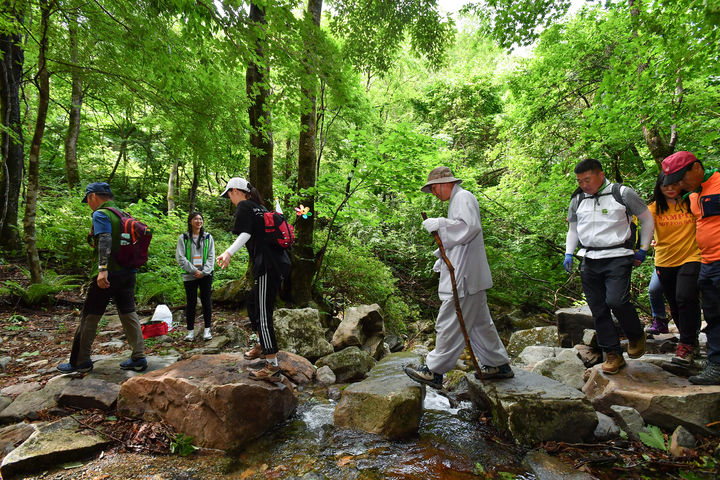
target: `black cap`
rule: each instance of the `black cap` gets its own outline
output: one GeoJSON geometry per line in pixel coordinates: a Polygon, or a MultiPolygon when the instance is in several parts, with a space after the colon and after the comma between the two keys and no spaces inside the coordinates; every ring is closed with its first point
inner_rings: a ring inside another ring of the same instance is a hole
{"type": "Polygon", "coordinates": [[[86,193],[81,203],[87,203],[87,198],[89,194],[93,193],[106,195],[111,196],[113,195],[110,187],[108,183],[102,182],[97,182],[89,184],[86,188],[86,193]]]}

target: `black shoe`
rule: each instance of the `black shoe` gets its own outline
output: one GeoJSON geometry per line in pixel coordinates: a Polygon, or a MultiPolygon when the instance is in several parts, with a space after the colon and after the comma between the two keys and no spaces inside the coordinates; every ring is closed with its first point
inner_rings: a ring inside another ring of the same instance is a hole
{"type": "Polygon", "coordinates": [[[88,361],[76,366],[74,366],[69,363],[62,363],[57,366],[57,370],[63,373],[86,373],[92,371],[93,367],[93,361],[88,361]]]}
{"type": "Polygon", "coordinates": [[[134,361],[132,358],[127,360],[120,363],[120,368],[124,370],[132,370],[140,372],[146,370],[148,366],[146,358],[141,358],[134,361]]]}
{"type": "Polygon", "coordinates": [[[697,375],[689,377],[689,381],[692,383],[698,385],[720,385],[720,364],[717,364],[708,362],[704,370],[697,375]]]}
{"type": "Polygon", "coordinates": [[[495,367],[482,365],[480,371],[476,376],[484,380],[485,379],[510,378],[514,377],[514,373],[512,369],[509,364],[505,364],[495,367]]]}
{"type": "Polygon", "coordinates": [[[414,381],[425,384],[436,389],[443,389],[443,375],[432,373],[426,365],[417,366],[413,364],[408,364],[404,369],[405,373],[414,381]]]}

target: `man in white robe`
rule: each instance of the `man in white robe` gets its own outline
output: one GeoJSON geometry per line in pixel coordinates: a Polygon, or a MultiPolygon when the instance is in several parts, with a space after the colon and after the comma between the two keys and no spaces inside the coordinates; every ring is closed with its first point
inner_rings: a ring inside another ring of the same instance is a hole
{"type": "MultiPolygon", "coordinates": [[[[477,376],[484,379],[513,377],[514,373],[509,365],[509,358],[498,334],[488,308],[486,290],[492,287],[492,278],[485,251],[478,202],[473,194],[460,187],[461,180],[454,177],[448,167],[441,166],[431,170],[428,181],[420,190],[433,194],[442,201],[449,201],[447,218],[429,218],[423,222],[423,228],[439,234],[450,262],[454,268],[459,300],[464,321],[472,347],[481,369],[477,376]]],[[[465,346],[465,341],[457,316],[449,270],[441,258],[439,249],[434,252],[438,258],[432,270],[440,273],[438,293],[442,302],[436,322],[436,348],[428,354],[425,365],[408,365],[404,370],[411,379],[435,388],[442,388],[443,374],[453,369],[465,346]]]]}

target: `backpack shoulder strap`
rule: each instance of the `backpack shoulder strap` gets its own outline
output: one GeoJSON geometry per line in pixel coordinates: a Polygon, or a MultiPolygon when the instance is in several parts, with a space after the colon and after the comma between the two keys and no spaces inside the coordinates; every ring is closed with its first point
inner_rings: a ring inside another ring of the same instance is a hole
{"type": "Polygon", "coordinates": [[[626,205],[622,197],[622,193],[621,188],[622,190],[623,185],[619,183],[613,183],[612,186],[612,194],[615,201],[625,207],[626,205]]]}

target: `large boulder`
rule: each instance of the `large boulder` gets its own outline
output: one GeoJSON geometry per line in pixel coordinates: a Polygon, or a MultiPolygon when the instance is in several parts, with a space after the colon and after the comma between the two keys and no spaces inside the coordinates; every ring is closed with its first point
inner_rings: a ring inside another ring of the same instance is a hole
{"type": "MultiPolygon", "coordinates": [[[[335,350],[339,350],[351,346],[356,346],[360,347],[366,344],[368,340],[374,337],[380,337],[380,344],[384,337],[384,321],[378,304],[371,305],[363,305],[351,308],[346,311],[340,324],[333,334],[332,343],[335,350]]],[[[377,345],[377,339],[372,343],[377,345]]]]}
{"type": "Polygon", "coordinates": [[[232,280],[226,283],[221,287],[213,289],[212,298],[213,302],[218,302],[236,304],[243,304],[252,290],[253,285],[246,275],[241,278],[236,280],[232,280]]]}
{"type": "Polygon", "coordinates": [[[291,380],[294,384],[301,385],[311,383],[314,379],[316,372],[315,366],[305,358],[299,355],[281,350],[277,355],[278,363],[283,374],[291,380]]]}
{"type": "Polygon", "coordinates": [[[532,372],[539,374],[558,381],[578,390],[581,390],[585,383],[583,378],[586,368],[582,360],[579,358],[578,353],[573,347],[566,349],[561,349],[555,357],[545,359],[539,362],[532,368],[532,372]]]}
{"type": "Polygon", "coordinates": [[[478,408],[491,411],[494,425],[500,429],[506,431],[520,444],[531,445],[548,440],[576,443],[591,439],[598,422],[597,416],[591,404],[581,392],[564,384],[540,375],[514,368],[515,376],[509,379],[489,380],[484,384],[472,374],[467,375],[472,401],[478,408]]]}
{"type": "Polygon", "coordinates": [[[198,355],[163,369],[130,379],[122,385],[118,400],[118,413],[151,421],[162,420],[173,426],[176,431],[194,437],[194,442],[200,446],[235,451],[289,417],[298,404],[288,379],[278,384],[250,378],[248,372],[249,362],[240,354],[220,354],[216,355],[198,355]]]}
{"type": "Polygon", "coordinates": [[[332,370],[336,377],[336,382],[343,383],[363,379],[375,363],[374,359],[366,352],[356,346],[352,346],[326,356],[319,359],[315,364],[318,368],[328,366],[332,370]]]}
{"type": "Polygon", "coordinates": [[[313,362],[319,358],[333,353],[334,348],[325,338],[318,311],[312,308],[302,309],[277,309],[274,313],[274,326],[280,349],[302,356],[313,362]]]}
{"type": "Polygon", "coordinates": [[[589,370],[589,376],[583,390],[596,409],[612,416],[611,405],[623,405],[632,407],[640,413],[646,423],[672,430],[679,425],[685,426],[688,430],[705,435],[718,434],[720,430],[718,426],[711,427],[705,426],[720,419],[720,385],[712,386],[702,386],[690,384],[686,379],[670,374],[658,366],[638,360],[628,360],[627,366],[614,375],[605,375],[598,365],[589,370]]]}
{"type": "Polygon", "coordinates": [[[59,375],[49,380],[41,390],[27,392],[20,395],[8,406],[0,412],[0,424],[14,423],[25,419],[30,420],[38,420],[40,416],[39,412],[53,407],[57,406],[57,396],[64,388],[66,384],[70,382],[72,378],[66,375],[59,375]]]}
{"type": "Polygon", "coordinates": [[[517,331],[512,334],[510,341],[507,347],[508,354],[512,357],[519,355],[527,346],[548,346],[553,347],[558,346],[558,329],[554,326],[548,327],[537,327],[530,329],[517,331]]]}
{"type": "Polygon", "coordinates": [[[586,304],[578,307],[563,308],[556,311],[555,314],[557,322],[559,345],[565,348],[570,348],[577,344],[583,344],[584,330],[595,328],[594,323],[590,309],[586,304]]]}
{"type": "Polygon", "coordinates": [[[109,410],[115,406],[120,388],[118,384],[108,382],[98,379],[84,378],[86,379],[75,379],[68,383],[58,396],[57,401],[60,406],[82,409],[96,408],[97,409],[109,410]]]}
{"type": "Polygon", "coordinates": [[[90,430],[78,430],[78,424],[75,419],[67,417],[50,424],[39,426],[37,430],[24,442],[7,455],[0,466],[0,472],[4,479],[9,479],[25,473],[41,470],[58,464],[82,459],[104,448],[111,443],[110,440],[90,430]]]}
{"type": "Polygon", "coordinates": [[[389,438],[398,438],[417,433],[421,419],[424,391],[421,385],[409,379],[402,369],[409,363],[418,363],[421,357],[409,352],[398,352],[385,357],[373,367],[365,380],[348,386],[343,392],[334,414],[335,426],[357,429],[376,434],[389,438]]]}
{"type": "Polygon", "coordinates": [[[550,358],[554,358],[562,348],[542,345],[531,345],[524,348],[520,354],[511,360],[511,365],[526,369],[527,370],[531,370],[537,363],[550,358]]]}

